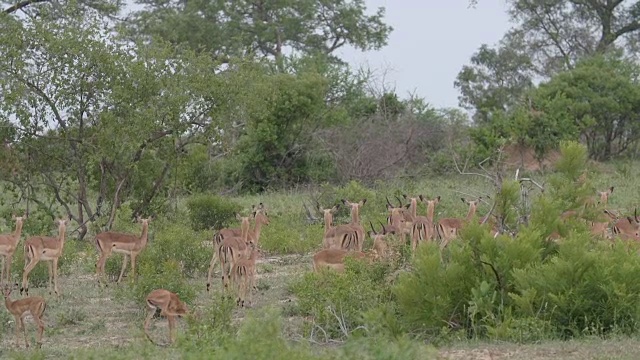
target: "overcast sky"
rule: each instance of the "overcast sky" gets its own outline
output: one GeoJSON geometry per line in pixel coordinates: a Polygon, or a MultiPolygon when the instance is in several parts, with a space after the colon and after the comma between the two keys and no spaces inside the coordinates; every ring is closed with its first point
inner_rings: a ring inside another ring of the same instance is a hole
{"type": "Polygon", "coordinates": [[[389,86],[394,87],[401,98],[406,98],[409,92],[415,92],[436,107],[458,107],[458,91],[453,87],[453,83],[462,66],[468,63],[471,56],[482,43],[493,44],[497,43],[510,26],[506,9],[505,0],[481,0],[475,8],[468,8],[469,0],[366,0],[368,11],[371,13],[381,6],[386,7],[386,23],[395,28],[389,37],[388,45],[379,51],[365,53],[347,48],[340,52],[341,57],[355,66],[364,65],[376,70],[381,75],[386,68],[385,82],[389,86]]]}

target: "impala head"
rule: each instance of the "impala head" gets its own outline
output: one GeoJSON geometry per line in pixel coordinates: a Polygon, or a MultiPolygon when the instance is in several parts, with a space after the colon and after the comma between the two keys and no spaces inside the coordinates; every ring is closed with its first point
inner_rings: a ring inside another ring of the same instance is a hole
{"type": "Polygon", "coordinates": [[[372,222],[370,221],[371,230],[369,233],[370,238],[375,241],[376,238],[382,238],[389,234],[395,234],[395,231],[393,230],[389,232],[388,232],[386,227],[381,223],[382,228],[382,232],[377,232],[374,228],[372,222]]]}
{"type": "Polygon", "coordinates": [[[420,201],[421,201],[426,204],[428,208],[430,207],[434,207],[440,202],[441,196],[438,195],[438,196],[433,199],[429,199],[420,195],[419,197],[420,201]]]}
{"type": "Polygon", "coordinates": [[[149,216],[148,218],[143,218],[139,216],[138,215],[135,219],[135,222],[140,223],[143,225],[148,225],[150,221],[154,220],[153,219],[153,216],[149,216]]]}
{"type": "Polygon", "coordinates": [[[4,283],[1,285],[2,289],[2,293],[4,297],[4,298],[8,298],[12,292],[13,290],[17,289],[19,285],[16,283],[15,283],[12,285],[8,283],[4,283]]]}
{"type": "Polygon", "coordinates": [[[608,203],[609,196],[611,195],[614,189],[614,188],[612,185],[610,188],[605,191],[598,191],[599,201],[598,199],[598,204],[607,205],[608,203]]]}
{"type": "Polygon", "coordinates": [[[465,198],[461,198],[462,202],[463,202],[471,207],[472,207],[476,208],[482,198],[482,195],[475,200],[466,200],[465,198]]]}
{"type": "Polygon", "coordinates": [[[178,301],[176,301],[175,308],[174,310],[175,314],[181,317],[189,314],[190,312],[185,302],[184,302],[180,300],[178,301]]]}
{"type": "Polygon", "coordinates": [[[252,213],[254,218],[256,222],[260,222],[264,225],[269,225],[270,221],[268,217],[266,209],[264,207],[263,203],[260,203],[258,207],[255,207],[255,205],[252,205],[252,213]]]}
{"type": "Polygon", "coordinates": [[[16,223],[18,223],[22,224],[28,217],[28,216],[25,212],[25,214],[21,216],[16,216],[14,213],[12,216],[12,220],[16,221],[16,223]]]}
{"type": "Polygon", "coordinates": [[[331,208],[324,208],[322,209],[324,220],[330,224],[331,224],[333,220],[333,216],[338,210],[340,205],[338,204],[331,208]]]}
{"type": "Polygon", "coordinates": [[[342,203],[345,205],[350,207],[352,216],[353,217],[354,215],[359,216],[359,212],[361,207],[366,203],[367,199],[365,199],[367,198],[363,199],[359,202],[351,202],[345,199],[341,199],[342,203]]]}
{"type": "MultiPolygon", "coordinates": [[[[240,221],[241,223],[241,227],[244,237],[245,232],[248,233],[250,225],[250,217],[248,216],[242,216],[238,213],[236,213],[236,219],[240,221]]],[[[251,237],[247,237],[247,243],[252,244],[254,243],[252,242],[251,237]]]]}

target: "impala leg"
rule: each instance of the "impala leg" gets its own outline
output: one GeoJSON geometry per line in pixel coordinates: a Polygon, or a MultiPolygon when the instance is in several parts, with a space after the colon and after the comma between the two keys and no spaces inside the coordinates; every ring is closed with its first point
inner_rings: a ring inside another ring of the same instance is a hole
{"type": "Polygon", "coordinates": [[[54,258],[52,262],[54,287],[54,292],[56,296],[59,296],[60,292],[59,293],[58,282],[58,258],[54,258]]]}
{"type": "MultiPolygon", "coordinates": [[[[2,267],[0,271],[0,282],[4,281],[5,279],[5,275],[6,265],[8,257],[7,256],[3,256],[2,263],[2,267]]],[[[7,278],[7,282],[9,282],[8,276],[7,278]]]]}
{"type": "Polygon", "coordinates": [[[253,290],[256,286],[255,285],[255,273],[253,273],[249,279],[250,284],[249,285],[248,290],[249,296],[248,294],[249,305],[252,306],[253,306],[253,290]]]}
{"type": "Polygon", "coordinates": [[[42,346],[42,339],[45,326],[45,324],[42,318],[43,315],[46,308],[46,304],[44,302],[39,309],[42,309],[37,312],[39,313],[32,313],[32,315],[38,327],[38,331],[36,339],[38,349],[42,346]]]}
{"type": "Polygon", "coordinates": [[[215,265],[217,261],[217,258],[215,248],[211,259],[210,264],[208,271],[207,281],[206,288],[208,292],[210,289],[212,279],[213,271],[215,265]]]}
{"type": "Polygon", "coordinates": [[[23,318],[21,316],[20,318],[20,327],[22,328],[23,332],[24,339],[26,348],[29,348],[29,344],[27,336],[26,329],[23,318]]]}
{"type": "Polygon", "coordinates": [[[173,343],[175,342],[176,338],[176,323],[175,316],[173,315],[167,315],[168,322],[169,328],[170,342],[173,343]]]}
{"type": "Polygon", "coordinates": [[[135,270],[136,260],[137,254],[131,253],[130,257],[131,259],[131,271],[130,269],[131,277],[135,283],[136,279],[137,281],[137,276],[135,270]]]}
{"type": "Polygon", "coordinates": [[[12,260],[12,256],[8,256],[4,258],[4,262],[6,267],[6,274],[7,278],[6,279],[7,283],[11,283],[11,270],[12,260]]]}
{"type": "Polygon", "coordinates": [[[151,324],[152,319],[156,311],[156,307],[149,307],[149,310],[146,318],[144,324],[144,330],[145,334],[149,340],[150,341],[155,344],[155,343],[152,339],[148,331],[151,324]]]}
{"type": "Polygon", "coordinates": [[[37,264],[39,262],[39,258],[33,257],[34,258],[30,258],[30,260],[26,266],[25,267],[23,272],[22,285],[20,289],[21,296],[24,290],[26,296],[28,296],[28,276],[33,269],[37,264]]]}
{"type": "Polygon", "coordinates": [[[121,271],[117,281],[115,282],[120,283],[128,263],[127,254],[123,254],[123,257],[121,271]]]}
{"type": "Polygon", "coordinates": [[[111,255],[111,251],[109,250],[103,250],[98,261],[96,265],[96,272],[98,284],[103,283],[106,285],[105,276],[106,278],[105,271],[105,267],[107,258],[111,255]]]}
{"type": "Polygon", "coordinates": [[[53,262],[51,261],[47,261],[48,273],[49,282],[48,284],[49,294],[51,294],[52,287],[53,269],[53,262]]]}

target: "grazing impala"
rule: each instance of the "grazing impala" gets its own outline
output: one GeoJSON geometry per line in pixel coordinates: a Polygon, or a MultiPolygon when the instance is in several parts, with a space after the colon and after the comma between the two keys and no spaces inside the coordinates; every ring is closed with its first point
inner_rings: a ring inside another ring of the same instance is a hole
{"type": "Polygon", "coordinates": [[[255,245],[250,245],[251,253],[247,259],[240,259],[233,264],[232,276],[232,280],[235,285],[238,296],[236,300],[237,305],[243,307],[245,306],[245,301],[248,291],[248,301],[249,305],[253,305],[252,296],[252,290],[255,285],[256,265],[256,261],[259,257],[260,251],[255,245]]]}
{"type": "MultiPolygon", "coordinates": [[[[24,323],[24,317],[30,314],[38,327],[36,342],[37,347],[41,347],[42,343],[42,336],[44,331],[45,325],[42,318],[46,308],[46,301],[41,297],[29,297],[14,301],[9,298],[13,288],[8,284],[3,285],[3,293],[7,310],[14,316],[16,329],[16,346],[20,348],[20,329],[22,327],[26,348],[29,348],[29,344],[24,323]]],[[[16,283],[14,287],[18,287],[16,283]]]]}
{"type": "Polygon", "coordinates": [[[66,227],[68,220],[64,219],[58,219],[57,222],[59,224],[58,231],[58,237],[37,236],[28,238],[25,242],[24,248],[25,264],[22,279],[22,285],[20,289],[20,293],[24,292],[28,297],[28,275],[40,261],[45,261],[49,262],[49,290],[51,293],[51,284],[53,278],[53,288],[56,295],[59,295],[58,282],[57,280],[58,260],[62,256],[66,232],[66,227]]]}
{"type": "Polygon", "coordinates": [[[111,256],[113,252],[123,254],[123,261],[121,271],[116,283],[120,283],[127,265],[127,256],[131,257],[131,273],[135,281],[136,275],[135,270],[136,258],[146,246],[148,242],[148,231],[149,223],[153,218],[138,218],[138,222],[142,225],[141,235],[137,236],[133,234],[110,231],[97,234],[95,240],[97,248],[100,254],[100,257],[96,265],[98,281],[100,284],[101,278],[105,276],[105,268],[106,260],[111,256]]]}
{"type": "Polygon", "coordinates": [[[15,230],[12,234],[4,234],[0,235],[0,254],[3,258],[3,266],[0,275],[0,282],[6,280],[7,284],[11,282],[11,278],[10,274],[13,255],[16,249],[21,236],[23,226],[23,222],[28,218],[26,214],[20,217],[12,216],[12,219],[16,221],[15,230]]]}
{"type": "Polygon", "coordinates": [[[148,313],[144,323],[144,332],[151,343],[158,344],[153,341],[149,333],[149,328],[152,319],[157,310],[160,309],[160,315],[167,318],[169,326],[170,342],[175,342],[176,334],[176,325],[175,318],[187,315],[189,311],[185,303],[180,300],[177,294],[164,289],[157,289],[150,292],[146,298],[146,303],[148,307],[148,313]]]}
{"type": "Polygon", "coordinates": [[[323,250],[316,252],[313,257],[313,269],[316,273],[323,267],[331,268],[339,272],[344,272],[344,261],[346,257],[350,256],[354,257],[358,259],[366,258],[367,256],[364,252],[358,251],[350,251],[342,249],[323,249],[323,250]]]}
{"type": "Polygon", "coordinates": [[[466,219],[456,218],[444,218],[439,221],[437,225],[437,231],[438,235],[441,240],[441,248],[445,247],[448,243],[450,241],[457,236],[458,232],[462,228],[464,224],[472,219],[477,209],[477,206],[482,197],[477,198],[479,199],[466,201],[463,197],[461,200],[465,203],[469,205],[469,209],[467,214],[466,219]]]}
{"type": "Polygon", "coordinates": [[[420,195],[419,199],[427,205],[427,212],[426,216],[416,216],[414,222],[411,235],[412,245],[412,252],[415,253],[417,246],[420,241],[427,241],[432,240],[435,236],[436,231],[434,223],[435,206],[440,202],[440,196],[430,200],[420,195]]]}

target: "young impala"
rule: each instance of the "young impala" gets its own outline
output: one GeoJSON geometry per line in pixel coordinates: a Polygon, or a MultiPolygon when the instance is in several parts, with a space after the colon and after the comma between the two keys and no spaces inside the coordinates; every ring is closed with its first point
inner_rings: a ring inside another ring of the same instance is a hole
{"type": "MultiPolygon", "coordinates": [[[[24,319],[29,313],[38,326],[38,330],[36,340],[37,347],[41,347],[42,343],[42,336],[44,331],[45,325],[42,318],[46,309],[46,301],[41,297],[36,296],[32,297],[28,297],[14,301],[11,300],[10,295],[12,291],[12,287],[8,284],[3,285],[3,293],[5,301],[5,305],[7,309],[14,317],[16,329],[16,346],[20,348],[20,328],[22,328],[26,347],[29,348],[29,344],[24,323],[24,319]]],[[[14,287],[18,287],[16,283],[14,287]]]]}
{"type": "Polygon", "coordinates": [[[164,289],[157,289],[150,292],[146,298],[146,302],[148,309],[148,313],[144,323],[144,332],[151,343],[158,344],[153,341],[149,333],[149,328],[153,317],[157,310],[160,309],[160,316],[164,316],[167,317],[169,327],[170,341],[171,343],[175,342],[176,334],[176,317],[181,317],[187,315],[189,311],[185,303],[180,300],[177,294],[164,289]]]}

